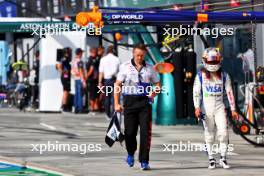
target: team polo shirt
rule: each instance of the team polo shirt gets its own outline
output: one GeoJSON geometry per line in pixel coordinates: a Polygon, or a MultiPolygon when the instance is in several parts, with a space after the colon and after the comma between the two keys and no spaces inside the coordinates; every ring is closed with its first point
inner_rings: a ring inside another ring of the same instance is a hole
{"type": "Polygon", "coordinates": [[[143,66],[139,72],[136,68],[136,65],[133,58],[120,66],[118,75],[117,76],[117,80],[123,82],[122,91],[122,95],[146,96],[148,92],[149,93],[148,91],[152,85],[159,82],[160,81],[158,75],[156,71],[154,71],[153,66],[143,61],[143,66]]]}
{"type": "Polygon", "coordinates": [[[103,73],[104,75],[104,79],[110,79],[117,76],[115,75],[117,74],[120,63],[120,62],[119,58],[114,55],[115,54],[110,53],[105,56],[101,58],[99,68],[99,72],[103,73]]]}

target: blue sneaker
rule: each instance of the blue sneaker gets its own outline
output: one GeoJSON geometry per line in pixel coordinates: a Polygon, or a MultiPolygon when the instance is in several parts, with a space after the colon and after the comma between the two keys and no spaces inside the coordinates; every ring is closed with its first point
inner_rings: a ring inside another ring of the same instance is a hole
{"type": "Polygon", "coordinates": [[[141,169],[144,170],[150,170],[150,168],[149,163],[145,162],[141,162],[141,169]]]}
{"type": "Polygon", "coordinates": [[[128,154],[127,159],[126,161],[129,167],[133,167],[134,165],[134,156],[133,155],[129,155],[128,154]]]}

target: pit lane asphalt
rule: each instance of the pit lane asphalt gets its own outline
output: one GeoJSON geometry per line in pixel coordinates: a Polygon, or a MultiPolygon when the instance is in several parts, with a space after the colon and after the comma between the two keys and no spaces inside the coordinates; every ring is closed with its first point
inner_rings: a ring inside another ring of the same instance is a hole
{"type": "Polygon", "coordinates": [[[201,126],[191,126],[187,125],[171,126],[159,126],[153,125],[153,132],[150,164],[152,169],[151,171],[140,171],[139,164],[136,160],[134,168],[128,168],[124,161],[126,154],[124,146],[122,148],[118,142],[110,149],[104,142],[107,127],[109,122],[104,118],[104,114],[97,113],[95,116],[85,114],[77,115],[69,113],[68,114],[52,113],[28,113],[20,112],[16,109],[4,108],[0,108],[0,137],[1,141],[0,148],[0,155],[6,158],[33,163],[40,165],[62,170],[66,173],[82,176],[123,176],[160,175],[197,176],[201,175],[218,176],[222,175],[257,176],[262,176],[264,172],[264,148],[259,148],[252,146],[244,141],[232,132],[230,134],[230,144],[233,144],[234,151],[230,152],[228,158],[232,169],[226,170],[219,167],[214,170],[207,170],[208,161],[205,152],[201,151],[192,152],[188,151],[178,151],[173,154],[165,149],[164,145],[177,144],[181,141],[186,144],[189,142],[203,144],[203,135],[201,126]],[[46,144],[49,142],[53,144],[57,143],[62,144],[77,144],[80,146],[86,144],[100,144],[101,151],[96,151],[93,147],[85,154],[80,154],[80,151],[72,151],[68,152],[62,151],[52,151],[40,153],[33,150],[32,144],[46,144]]]}

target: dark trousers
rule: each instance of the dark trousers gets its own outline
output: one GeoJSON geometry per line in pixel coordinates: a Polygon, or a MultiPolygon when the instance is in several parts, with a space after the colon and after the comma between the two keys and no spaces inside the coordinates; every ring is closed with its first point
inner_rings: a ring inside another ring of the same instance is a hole
{"type": "Polygon", "coordinates": [[[148,162],[149,160],[149,155],[151,143],[152,118],[152,109],[150,104],[147,104],[147,105],[140,108],[132,109],[124,109],[124,116],[125,132],[125,136],[126,148],[129,155],[134,155],[135,152],[137,148],[137,140],[136,138],[138,130],[138,127],[140,127],[140,142],[139,157],[139,161],[142,162],[148,162]]]}
{"type": "Polygon", "coordinates": [[[109,118],[111,117],[114,111],[114,110],[113,101],[114,103],[113,96],[113,92],[114,91],[110,92],[106,92],[106,90],[110,90],[110,86],[112,89],[112,90],[114,90],[114,85],[115,79],[105,79],[104,82],[104,86],[107,87],[109,87],[105,89],[105,101],[104,99],[105,111],[106,113],[109,118]]]}
{"type": "Polygon", "coordinates": [[[29,86],[32,88],[30,88],[31,92],[31,106],[37,108],[38,93],[38,85],[29,86]]]}

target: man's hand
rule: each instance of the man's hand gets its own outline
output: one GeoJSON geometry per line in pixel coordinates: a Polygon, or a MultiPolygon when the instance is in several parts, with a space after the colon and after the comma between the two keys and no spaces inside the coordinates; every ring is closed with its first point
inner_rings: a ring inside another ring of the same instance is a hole
{"type": "Polygon", "coordinates": [[[231,111],[232,118],[236,120],[238,120],[239,115],[238,114],[234,109],[233,111],[231,111]]]}
{"type": "Polygon", "coordinates": [[[160,82],[156,83],[154,86],[154,90],[153,91],[149,93],[148,97],[153,101],[154,101],[154,99],[158,93],[159,94],[161,91],[161,86],[160,82]]]}
{"type": "Polygon", "coordinates": [[[201,109],[199,108],[195,108],[195,115],[197,119],[199,119],[201,115],[201,109]]]}
{"type": "Polygon", "coordinates": [[[103,85],[100,81],[98,84],[99,89],[100,88],[104,86],[103,85]]]}
{"type": "Polygon", "coordinates": [[[154,92],[152,92],[148,97],[151,102],[153,102],[155,97],[157,94],[154,92]]]}
{"type": "Polygon", "coordinates": [[[87,87],[85,86],[87,86],[85,81],[82,81],[82,87],[85,88],[87,87]]]}
{"type": "Polygon", "coordinates": [[[102,81],[103,83],[103,79],[104,75],[103,72],[99,72],[99,76],[98,80],[99,84],[98,85],[100,89],[103,85],[102,81]]]}
{"type": "Polygon", "coordinates": [[[123,108],[120,104],[115,104],[115,111],[118,112],[122,112],[123,108]]]}

